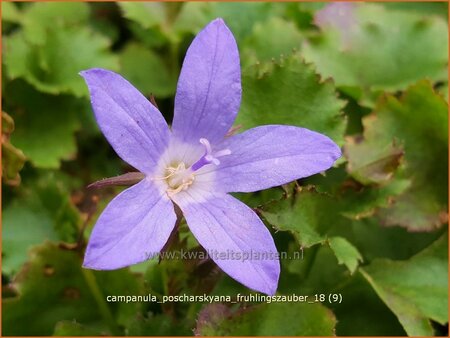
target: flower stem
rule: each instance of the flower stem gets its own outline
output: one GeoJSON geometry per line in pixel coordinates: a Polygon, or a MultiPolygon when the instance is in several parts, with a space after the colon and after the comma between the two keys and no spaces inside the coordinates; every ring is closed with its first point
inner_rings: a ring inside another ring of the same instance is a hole
{"type": "Polygon", "coordinates": [[[99,287],[95,276],[91,270],[82,268],[82,271],[86,282],[96,302],[100,312],[103,318],[107,324],[110,329],[112,334],[118,336],[122,335],[122,334],[108,306],[105,302],[105,299],[99,287]]]}

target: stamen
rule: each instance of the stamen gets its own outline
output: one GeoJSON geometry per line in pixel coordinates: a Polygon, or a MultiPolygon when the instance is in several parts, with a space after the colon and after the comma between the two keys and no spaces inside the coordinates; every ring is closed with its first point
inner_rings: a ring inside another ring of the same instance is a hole
{"type": "Polygon", "coordinates": [[[187,190],[193,183],[195,178],[193,172],[190,168],[186,168],[185,162],[180,162],[176,167],[172,166],[166,168],[165,171],[168,175],[161,177],[156,176],[151,179],[155,181],[165,180],[167,185],[166,191],[169,197],[171,197],[181,191],[187,190]]]}
{"type": "Polygon", "coordinates": [[[167,189],[167,194],[171,197],[176,194],[180,192],[180,191],[184,191],[188,189],[190,185],[192,185],[194,180],[194,176],[191,176],[193,177],[187,180],[183,180],[183,183],[176,188],[173,188],[167,189]]]}
{"type": "Polygon", "coordinates": [[[232,154],[230,153],[232,152],[228,149],[223,149],[213,153],[212,150],[210,143],[207,139],[203,138],[202,137],[199,141],[205,148],[205,154],[195,163],[191,166],[192,171],[196,171],[202,167],[211,163],[217,166],[221,163],[220,162],[217,158],[221,157],[232,154]]]}
{"type": "Polygon", "coordinates": [[[178,166],[176,171],[167,179],[168,185],[172,188],[179,187],[177,186],[188,184],[186,183],[192,184],[193,178],[193,173],[191,169],[186,169],[184,163],[182,163],[182,167],[178,166]]]}
{"type": "Polygon", "coordinates": [[[166,170],[169,174],[167,176],[161,177],[157,177],[157,176],[150,179],[157,181],[155,180],[166,180],[173,176],[180,170],[185,170],[185,165],[184,163],[180,163],[177,167],[170,167],[166,168],[166,170]]]}

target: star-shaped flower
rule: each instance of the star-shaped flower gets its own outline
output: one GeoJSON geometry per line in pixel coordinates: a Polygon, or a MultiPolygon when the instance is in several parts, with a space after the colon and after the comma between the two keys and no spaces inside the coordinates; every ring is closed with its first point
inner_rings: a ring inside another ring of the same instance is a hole
{"type": "Polygon", "coordinates": [[[211,256],[219,267],[236,280],[250,288],[268,294],[276,293],[280,269],[277,250],[269,231],[252,209],[227,193],[232,192],[253,192],[284,184],[328,169],[341,154],[339,147],[326,136],[303,128],[281,125],[261,126],[233,136],[227,136],[239,109],[241,97],[241,80],[239,54],[235,39],[223,20],[217,19],[206,26],[196,37],[187,51],[178,82],[173,123],[170,130],[158,109],[153,105],[128,82],[116,73],[101,69],[92,69],[81,72],[89,88],[95,117],[104,135],[120,157],[145,175],[140,182],[122,192],[111,201],[99,218],[92,232],[85,256],[84,267],[105,270],[121,268],[147,260],[150,253],[157,253],[163,248],[173,229],[177,218],[174,208],[174,203],[180,208],[192,233],[205,249],[224,254],[211,256]],[[246,255],[251,259],[235,259],[246,255]]]}

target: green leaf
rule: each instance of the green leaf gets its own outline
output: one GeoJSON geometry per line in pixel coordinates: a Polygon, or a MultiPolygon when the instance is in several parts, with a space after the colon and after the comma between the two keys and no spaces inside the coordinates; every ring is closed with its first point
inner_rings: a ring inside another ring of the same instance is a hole
{"type": "Polygon", "coordinates": [[[393,91],[405,88],[409,85],[423,78],[429,78],[433,80],[445,80],[447,76],[447,49],[448,43],[447,24],[443,19],[435,16],[425,16],[421,13],[390,11],[379,5],[365,4],[351,4],[351,9],[347,15],[347,25],[342,25],[335,15],[328,14],[327,22],[322,25],[322,32],[303,46],[303,52],[306,60],[315,63],[320,74],[325,77],[332,77],[338,86],[357,98],[361,97],[344,87],[358,88],[367,94],[372,90],[380,89],[393,91]]]}
{"type": "Polygon", "coordinates": [[[150,313],[147,319],[140,316],[128,327],[127,335],[132,336],[188,336],[192,335],[192,330],[182,324],[186,324],[182,321],[175,321],[167,315],[161,314],[157,314],[155,315],[150,313]]]}
{"type": "Polygon", "coordinates": [[[102,37],[91,32],[88,27],[88,19],[90,14],[89,5],[84,3],[72,3],[48,2],[46,3],[35,3],[25,7],[21,14],[22,29],[16,32],[5,40],[5,47],[4,60],[8,77],[13,78],[22,77],[42,91],[50,93],[72,92],[78,95],[86,95],[82,81],[78,75],[78,71],[95,66],[108,68],[117,69],[117,62],[113,56],[105,55],[105,49],[109,47],[109,42],[102,37]]]}
{"type": "Polygon", "coordinates": [[[324,174],[318,174],[301,180],[302,185],[308,186],[313,185],[317,192],[331,195],[336,199],[333,210],[338,213],[350,219],[357,220],[371,216],[381,207],[390,207],[397,196],[404,192],[410,185],[410,181],[406,179],[397,179],[392,181],[388,184],[376,185],[375,184],[364,186],[347,176],[345,165],[328,169],[324,174]]]}
{"type": "Polygon", "coordinates": [[[285,199],[278,202],[269,204],[261,210],[262,216],[278,231],[288,231],[292,233],[301,247],[307,248],[319,243],[324,243],[326,238],[322,235],[329,226],[337,221],[334,213],[328,212],[335,203],[332,198],[324,194],[319,194],[311,190],[303,190],[295,196],[295,199],[285,199]],[[329,210],[323,213],[322,210],[329,210]]]}
{"type": "Polygon", "coordinates": [[[422,14],[428,14],[439,15],[443,17],[444,19],[448,20],[448,4],[445,2],[437,2],[431,1],[429,2],[413,2],[409,3],[401,2],[383,2],[382,5],[388,9],[394,10],[411,11],[416,12],[422,14]]]}
{"type": "Polygon", "coordinates": [[[33,182],[25,180],[19,196],[12,200],[3,210],[2,228],[3,246],[3,257],[2,272],[8,275],[15,274],[26,261],[29,248],[47,240],[56,241],[75,242],[78,238],[78,228],[81,222],[81,217],[70,199],[68,188],[67,177],[53,173],[48,173],[37,178],[33,178],[33,182]]]}
{"type": "MultiPolygon", "coordinates": [[[[348,171],[354,178],[363,184],[381,184],[389,182],[400,165],[403,158],[404,152],[403,148],[393,140],[391,143],[380,145],[379,140],[368,135],[363,141],[360,137],[347,137],[344,152],[345,156],[348,160],[348,171]]],[[[370,119],[376,119],[378,116],[373,115],[365,118],[366,125],[370,123],[370,119]]],[[[367,129],[367,134],[371,131],[367,129]]]]}
{"type": "Polygon", "coordinates": [[[244,66],[256,63],[262,61],[269,61],[273,58],[277,59],[282,55],[290,55],[294,49],[299,49],[302,36],[293,23],[277,17],[272,17],[266,21],[268,22],[256,22],[252,32],[244,42],[241,54],[241,58],[244,66]]]}
{"type": "Polygon", "coordinates": [[[356,273],[352,279],[342,288],[339,289],[343,299],[342,303],[335,303],[330,305],[337,318],[336,333],[337,336],[351,336],[356,334],[361,337],[372,336],[407,336],[401,325],[396,317],[382,301],[369,284],[360,273],[356,273]]]}
{"type": "Polygon", "coordinates": [[[449,99],[449,90],[448,83],[447,83],[442,86],[438,88],[438,92],[448,103],[449,99]]]}
{"type": "Polygon", "coordinates": [[[159,2],[119,2],[118,4],[123,12],[123,16],[128,19],[136,22],[144,28],[151,28],[157,26],[161,26],[164,24],[166,17],[166,4],[159,2]]]}
{"type": "Polygon", "coordinates": [[[325,134],[339,144],[343,144],[343,136],[345,129],[345,119],[340,112],[345,103],[337,98],[334,86],[331,81],[321,81],[311,65],[306,64],[297,53],[275,62],[261,63],[243,70],[242,82],[243,88],[243,99],[236,123],[243,125],[245,130],[259,125],[270,124],[285,124],[303,127],[325,134]]]}
{"type": "Polygon", "coordinates": [[[444,234],[441,238],[428,248],[406,261],[393,261],[385,259],[376,260],[360,271],[385,303],[397,316],[409,336],[430,336],[434,334],[429,318],[443,325],[448,322],[448,244],[447,240],[448,234],[444,234]]]}
{"type": "Polygon", "coordinates": [[[14,129],[14,120],[6,113],[2,111],[2,179],[5,184],[12,185],[16,185],[20,184],[21,179],[19,173],[25,164],[26,158],[22,151],[11,144],[9,140],[10,136],[14,129]]]}
{"type": "Polygon", "coordinates": [[[314,28],[313,23],[314,18],[313,16],[316,11],[324,7],[325,3],[315,2],[290,2],[286,4],[285,16],[294,22],[299,29],[304,30],[309,30],[314,28]]]}
{"type": "Polygon", "coordinates": [[[25,262],[27,258],[27,252],[30,247],[48,240],[58,240],[57,235],[54,230],[53,221],[50,215],[44,210],[34,210],[22,202],[23,203],[13,203],[3,210],[2,225],[2,236],[3,240],[2,259],[2,272],[8,275],[13,274],[18,271],[25,262]]]}
{"type": "Polygon", "coordinates": [[[120,55],[121,74],[137,88],[146,95],[154,94],[157,97],[165,98],[172,95],[175,93],[176,85],[176,78],[170,74],[166,64],[163,62],[162,58],[150,49],[148,49],[141,45],[135,43],[131,43],[124,48],[120,55]]]}
{"type": "Polygon", "coordinates": [[[342,189],[342,185],[347,184],[345,183],[348,179],[348,175],[345,169],[345,166],[341,164],[340,166],[332,167],[324,172],[307,177],[300,180],[301,185],[306,187],[313,186],[317,192],[322,193],[326,193],[332,195],[337,195],[342,189]]]}
{"type": "Polygon", "coordinates": [[[78,96],[87,96],[88,92],[85,84],[78,74],[80,71],[94,67],[100,67],[115,70],[119,69],[116,56],[109,53],[108,49],[110,44],[106,38],[93,32],[86,27],[59,29],[55,26],[46,30],[45,41],[37,43],[27,40],[23,30],[5,38],[5,47],[4,60],[7,74],[10,79],[22,78],[39,90],[46,93],[54,94],[69,93],[78,96]]]}
{"type": "Polygon", "coordinates": [[[177,35],[181,36],[185,34],[195,34],[199,32],[209,21],[210,17],[213,17],[210,13],[210,8],[211,4],[207,2],[183,2],[183,4],[174,23],[173,28],[177,35]]]}
{"type": "Polygon", "coordinates": [[[196,34],[207,24],[218,17],[223,18],[226,23],[230,28],[238,43],[251,33],[253,25],[259,21],[264,21],[272,15],[278,4],[258,2],[186,2],[181,9],[174,24],[174,30],[180,35],[184,33],[196,34]]]}
{"type": "MultiPolygon", "coordinates": [[[[378,185],[364,186],[362,187],[357,185],[353,188],[348,188],[343,191],[340,196],[342,205],[341,214],[349,218],[357,220],[371,216],[381,208],[389,208],[395,203],[395,199],[410,187],[410,181],[405,179],[396,179],[388,184],[377,186],[378,185]]],[[[353,181],[346,181],[350,183],[353,181]]]]}
{"type": "Polygon", "coordinates": [[[247,205],[253,208],[257,208],[265,205],[275,201],[281,200],[285,196],[290,193],[284,190],[285,185],[283,188],[279,187],[272,188],[256,192],[250,193],[230,193],[235,197],[247,205]]]}
{"type": "Polygon", "coordinates": [[[210,2],[211,8],[212,20],[217,17],[222,17],[230,28],[238,41],[240,41],[245,37],[249,35],[254,24],[259,21],[264,21],[274,14],[278,4],[268,3],[238,2],[234,3],[228,2],[210,2]]]}
{"type": "Polygon", "coordinates": [[[338,260],[338,264],[344,264],[349,270],[352,275],[358,266],[360,261],[361,263],[363,259],[359,252],[349,241],[342,237],[332,237],[328,239],[329,245],[335,254],[338,260]]]}
{"type": "MultiPolygon", "coordinates": [[[[323,244],[328,243],[337,259],[339,264],[343,264],[347,267],[351,274],[353,274],[362,258],[358,250],[346,239],[342,237],[332,237],[328,238],[331,230],[335,228],[348,227],[351,225],[352,221],[345,218],[342,213],[344,203],[335,197],[326,194],[318,193],[312,189],[302,189],[296,193],[294,197],[270,203],[260,209],[259,210],[268,223],[272,225],[277,231],[288,231],[293,234],[300,248],[309,248],[317,244],[323,244]]],[[[317,250],[317,248],[313,248],[310,250],[317,250]]],[[[289,262],[292,264],[298,264],[294,262],[289,262]]],[[[303,271],[303,267],[298,268],[303,271]]],[[[299,262],[303,266],[303,262],[299,262]]]]}
{"type": "Polygon", "coordinates": [[[351,243],[356,246],[364,258],[366,264],[377,258],[386,258],[394,260],[403,260],[408,259],[428,246],[438,238],[442,233],[442,231],[428,232],[411,232],[404,228],[400,227],[384,227],[376,217],[369,217],[351,223],[346,227],[341,226],[335,227],[329,233],[330,236],[341,236],[346,238],[351,243]]]}
{"type": "MultiPolygon", "coordinates": [[[[142,42],[142,44],[149,48],[153,49],[153,50],[166,48],[169,42],[169,38],[166,33],[157,28],[152,28],[146,29],[141,26],[135,22],[129,22],[129,28],[134,36],[136,40],[142,42]]],[[[172,53],[171,61],[175,62],[176,55],[172,53]]],[[[172,48],[171,52],[175,52],[177,48],[172,48]]]]}
{"type": "Polygon", "coordinates": [[[178,47],[172,47],[179,42],[179,38],[173,30],[174,18],[177,15],[179,7],[183,4],[179,3],[138,2],[137,2],[118,2],[124,17],[129,20],[128,26],[135,37],[149,47],[154,48],[165,48],[168,44],[172,44],[171,49],[173,51],[178,47]]]}
{"type": "Polygon", "coordinates": [[[105,333],[80,324],[75,321],[64,320],[57,323],[54,330],[53,335],[54,336],[91,336],[89,337],[96,336],[104,336],[107,334],[105,333]]]}
{"type": "Polygon", "coordinates": [[[131,312],[134,317],[139,304],[135,303],[122,304],[107,303],[103,297],[107,295],[139,295],[139,280],[133,276],[126,270],[120,270],[104,272],[98,272],[94,274],[94,282],[98,284],[101,299],[95,299],[90,286],[92,281],[88,282],[81,266],[82,258],[79,252],[62,248],[55,244],[47,243],[34,249],[31,254],[31,259],[16,277],[12,286],[19,293],[14,297],[3,299],[2,334],[7,335],[21,336],[34,335],[52,335],[56,323],[69,318],[83,324],[95,323],[101,320],[98,301],[102,301],[115,320],[120,321],[123,315],[131,312]]]}
{"type": "Polygon", "coordinates": [[[97,306],[81,273],[81,260],[77,253],[73,251],[58,249],[57,245],[47,244],[33,250],[31,262],[16,277],[14,286],[18,289],[18,296],[3,300],[3,335],[30,335],[34,334],[47,335],[52,334],[54,325],[59,321],[68,318],[75,318],[79,321],[91,321],[99,318],[97,306]],[[23,325],[24,321],[28,325],[23,325]]]}
{"type": "MultiPolygon", "coordinates": [[[[443,98],[435,93],[430,83],[426,81],[422,81],[410,87],[400,99],[393,96],[387,96],[379,102],[373,113],[363,119],[364,130],[363,141],[346,146],[346,153],[351,153],[356,156],[349,156],[349,168],[351,175],[355,173],[359,180],[366,182],[374,181],[374,170],[359,170],[361,163],[382,163],[386,157],[385,149],[390,149],[392,155],[393,144],[401,146],[404,151],[404,164],[396,172],[395,179],[405,179],[410,181],[410,185],[401,196],[395,199],[395,203],[389,208],[383,209],[379,213],[382,220],[388,225],[400,225],[416,231],[434,229],[447,221],[448,143],[448,126],[447,105],[443,98]],[[359,154],[365,153],[364,157],[359,154]]],[[[382,170],[376,178],[389,179],[382,170]]]]}
{"type": "Polygon", "coordinates": [[[332,312],[321,304],[295,303],[274,303],[270,304],[261,304],[245,309],[238,310],[233,313],[226,307],[221,304],[215,304],[206,306],[199,314],[197,321],[197,327],[195,331],[197,335],[214,336],[250,336],[269,335],[276,336],[280,335],[301,336],[327,336],[334,335],[334,328],[336,324],[336,320],[332,312]]]}
{"type": "Polygon", "coordinates": [[[339,191],[332,194],[328,192],[317,192],[316,188],[309,186],[300,188],[293,197],[270,202],[258,209],[266,220],[270,224],[278,231],[288,231],[292,233],[301,247],[307,248],[319,243],[323,244],[330,230],[335,228],[351,226],[353,219],[357,220],[371,215],[376,208],[388,204],[388,200],[394,192],[390,190],[379,192],[375,189],[369,189],[356,192],[346,188],[343,192],[339,191]]]}
{"type": "Polygon", "coordinates": [[[89,17],[90,13],[88,4],[79,2],[72,2],[68,3],[60,2],[44,2],[40,3],[34,3],[27,7],[23,14],[23,18],[22,22],[25,39],[30,42],[37,45],[44,44],[46,40],[46,35],[49,30],[64,30],[75,25],[82,25],[86,23],[89,17]]]}
{"type": "Polygon", "coordinates": [[[12,2],[1,2],[1,14],[2,12],[1,18],[3,22],[21,23],[20,22],[22,18],[22,15],[16,5],[12,2]]]}
{"type": "MultiPolygon", "coordinates": [[[[328,188],[328,191],[318,192],[314,188],[308,187],[299,189],[292,197],[273,201],[257,209],[268,223],[278,231],[290,231],[301,248],[309,248],[317,244],[325,244],[327,239],[334,254],[338,260],[339,264],[344,264],[352,274],[363,257],[357,248],[365,248],[373,238],[374,234],[368,236],[363,230],[368,227],[358,221],[371,215],[380,208],[390,206],[392,197],[402,192],[408,187],[408,182],[398,181],[388,187],[374,188],[366,187],[360,190],[353,190],[348,181],[346,180],[341,183],[335,182],[339,188],[328,188]],[[361,231],[364,236],[359,238],[361,231]]],[[[389,246],[386,242],[386,238],[382,238],[383,243],[389,246]]]]}
{"type": "Polygon", "coordinates": [[[22,81],[13,81],[6,88],[8,110],[15,119],[16,129],[11,136],[11,142],[21,149],[34,166],[42,168],[59,168],[61,160],[72,160],[76,153],[76,144],[74,134],[81,126],[80,117],[83,111],[89,109],[86,101],[77,99],[71,96],[63,95],[55,96],[38,93],[22,81]]]}

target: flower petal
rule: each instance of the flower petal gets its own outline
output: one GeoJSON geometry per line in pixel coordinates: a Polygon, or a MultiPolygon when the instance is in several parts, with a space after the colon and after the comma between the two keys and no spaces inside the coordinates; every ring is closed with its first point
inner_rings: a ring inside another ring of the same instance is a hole
{"type": "Polygon", "coordinates": [[[198,144],[200,138],[206,138],[212,143],[223,138],[232,125],[239,109],[241,97],[241,80],[239,54],[236,42],[231,32],[225,24],[222,19],[216,19],[209,24],[195,37],[186,54],[179,79],[175,101],[175,109],[172,127],[173,132],[181,141],[198,144]]]}
{"type": "Polygon", "coordinates": [[[98,125],[113,148],[123,160],[144,173],[151,173],[160,156],[167,146],[169,138],[169,129],[160,112],[135,88],[126,80],[116,73],[102,69],[91,69],[79,73],[85,80],[89,88],[93,108],[98,125]]]}
{"type": "Polygon", "coordinates": [[[226,194],[215,196],[210,196],[205,200],[200,201],[187,192],[175,195],[174,200],[182,210],[191,231],[202,246],[206,249],[210,256],[222,270],[239,282],[252,289],[271,295],[276,292],[280,272],[279,255],[270,233],[254,211],[233,197],[226,194]]]}
{"type": "Polygon", "coordinates": [[[175,225],[176,217],[173,204],[166,195],[161,193],[147,178],[122,192],[111,201],[100,216],[92,232],[86,252],[83,267],[100,270],[117,269],[144,261],[152,257],[159,252],[167,241],[175,225]]]}
{"type": "Polygon", "coordinates": [[[214,181],[216,190],[224,192],[251,192],[285,184],[294,180],[312,175],[330,168],[341,155],[340,148],[329,138],[321,134],[307,129],[290,126],[274,125],[268,125],[251,129],[241,134],[229,138],[216,147],[220,149],[229,149],[231,154],[220,158],[220,165],[216,167],[210,166],[209,173],[206,169],[198,175],[198,180],[206,183],[209,179],[214,181]]]}

